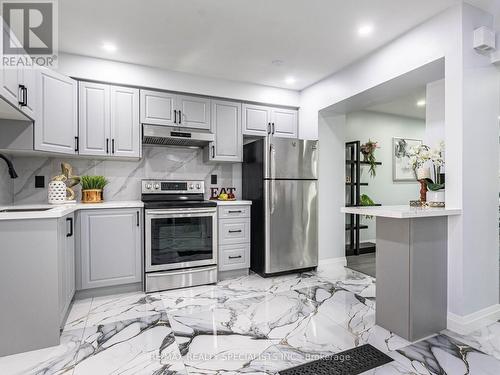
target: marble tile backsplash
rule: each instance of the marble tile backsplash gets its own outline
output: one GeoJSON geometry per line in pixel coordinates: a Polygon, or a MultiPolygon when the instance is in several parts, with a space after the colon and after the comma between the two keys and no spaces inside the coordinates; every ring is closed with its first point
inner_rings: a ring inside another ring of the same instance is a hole
{"type": "Polygon", "coordinates": [[[2,161],[0,161],[0,205],[8,205],[13,203],[13,180],[9,177],[7,165],[2,161]]]}
{"type": "MultiPolygon", "coordinates": [[[[19,176],[13,183],[13,200],[15,204],[43,203],[47,201],[47,188],[35,188],[35,176],[40,175],[45,176],[46,187],[51,177],[60,173],[60,165],[63,160],[73,165],[75,175],[104,175],[110,182],[104,190],[105,200],[139,200],[141,195],[140,188],[140,181],[145,178],[162,179],[185,179],[204,180],[207,199],[210,193],[210,187],[225,187],[232,186],[236,187],[236,197],[241,198],[241,164],[221,163],[206,163],[203,159],[203,150],[199,149],[145,146],[143,150],[143,158],[138,161],[104,160],[64,157],[14,157],[15,166],[19,176]],[[218,177],[218,185],[211,185],[210,176],[215,173],[218,177]]],[[[77,187],[77,199],[81,198],[77,187]]]]}

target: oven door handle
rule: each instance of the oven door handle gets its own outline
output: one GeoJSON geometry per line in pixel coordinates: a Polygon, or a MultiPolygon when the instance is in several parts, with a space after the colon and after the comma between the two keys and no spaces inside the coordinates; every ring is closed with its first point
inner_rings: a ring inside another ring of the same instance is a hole
{"type": "Polygon", "coordinates": [[[169,216],[167,217],[185,215],[187,216],[195,214],[215,214],[216,212],[216,208],[212,208],[214,209],[205,209],[207,210],[200,209],[178,210],[160,210],[156,209],[152,210],[146,210],[146,216],[155,216],[153,217],[162,216],[169,216]]]}
{"type": "Polygon", "coordinates": [[[148,272],[147,277],[160,277],[165,276],[165,272],[166,273],[170,276],[176,275],[189,274],[201,272],[206,272],[207,270],[211,270],[217,268],[215,267],[211,267],[207,269],[207,267],[201,267],[198,269],[194,269],[192,268],[184,270],[178,271],[169,271],[163,272],[149,273],[148,272]]]}

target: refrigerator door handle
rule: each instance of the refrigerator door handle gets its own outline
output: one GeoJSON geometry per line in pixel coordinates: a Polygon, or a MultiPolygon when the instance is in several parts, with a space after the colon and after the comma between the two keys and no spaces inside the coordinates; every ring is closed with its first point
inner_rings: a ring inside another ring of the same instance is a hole
{"type": "Polygon", "coordinates": [[[275,178],[276,174],[276,169],[275,171],[276,165],[276,153],[275,146],[272,144],[270,144],[270,178],[273,179],[275,178]]]}

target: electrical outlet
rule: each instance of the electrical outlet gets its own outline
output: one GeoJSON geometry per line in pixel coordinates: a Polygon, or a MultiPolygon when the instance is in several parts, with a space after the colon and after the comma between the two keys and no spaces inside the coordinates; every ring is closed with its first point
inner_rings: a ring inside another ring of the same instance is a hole
{"type": "Polygon", "coordinates": [[[45,176],[35,176],[35,188],[45,188],[45,176]]]}
{"type": "Polygon", "coordinates": [[[217,184],[217,175],[213,174],[211,176],[211,184],[213,185],[217,184]]]}

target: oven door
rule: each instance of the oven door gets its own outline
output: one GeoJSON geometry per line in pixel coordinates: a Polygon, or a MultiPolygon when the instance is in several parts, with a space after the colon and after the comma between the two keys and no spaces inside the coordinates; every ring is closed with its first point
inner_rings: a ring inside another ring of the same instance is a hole
{"type": "Polygon", "coordinates": [[[217,261],[217,229],[216,225],[217,219],[216,208],[189,208],[185,209],[154,209],[145,211],[145,241],[145,266],[146,272],[150,272],[208,265],[215,265],[217,261]]]}

